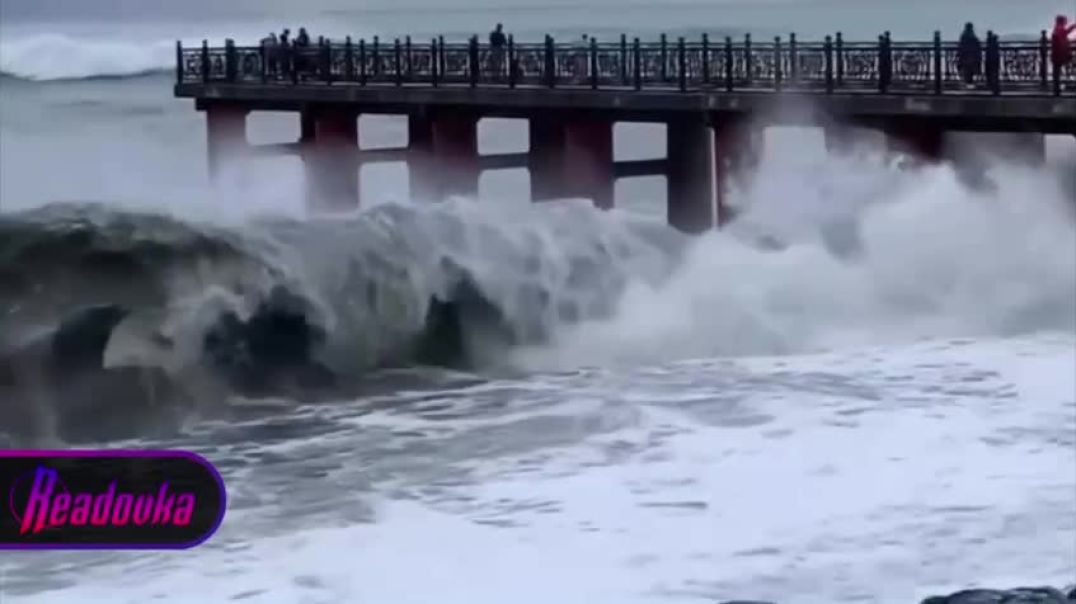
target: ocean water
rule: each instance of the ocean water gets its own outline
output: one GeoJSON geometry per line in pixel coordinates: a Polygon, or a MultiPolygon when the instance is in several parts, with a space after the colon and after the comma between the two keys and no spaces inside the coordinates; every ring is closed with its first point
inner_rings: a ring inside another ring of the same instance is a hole
{"type": "MultiPolygon", "coordinates": [[[[887,28],[896,36],[927,38],[935,28],[954,32],[968,19],[1009,36],[1033,36],[1071,2],[976,0],[892,4],[838,0],[686,1],[660,6],[610,0],[582,2],[284,2],[0,0],[0,441],[39,445],[174,447],[199,451],[222,469],[231,503],[221,531],[204,546],[184,552],[44,552],[0,554],[0,602],[521,603],[709,602],[749,598],[788,602],[915,602],[928,595],[972,586],[1069,585],[1076,575],[1076,139],[1050,136],[1046,166],[1031,167],[1002,152],[990,155],[990,137],[964,138],[961,153],[981,153],[990,186],[971,188],[950,164],[908,171],[867,133],[852,156],[829,156],[816,129],[770,129],[758,173],[732,191],[741,217],[726,230],[689,239],[665,227],[661,178],[622,179],[615,211],[599,212],[580,200],[531,205],[522,169],[485,174],[478,199],[412,200],[403,164],[372,165],[362,171],[363,208],[353,215],[321,221],[304,216],[301,167],[295,158],[266,159],[233,170],[215,190],[207,184],[203,116],[171,94],[174,39],[255,39],[270,29],[307,23],[314,35],[466,35],[500,21],[520,36],[719,31],[870,37],[887,28]],[[198,343],[222,312],[247,317],[279,287],[303,298],[306,318],[326,334],[316,360],[349,383],[335,395],[309,400],[303,391],[257,397],[206,384],[198,343]],[[127,314],[104,345],[104,364],[167,370],[176,393],[164,402],[133,396],[66,398],[4,386],[4,369],[22,361],[23,344],[93,304],[121,305],[127,314]],[[460,310],[463,346],[449,351],[451,368],[431,368],[423,359],[443,348],[428,318],[432,299],[460,310]],[[147,332],[168,333],[169,349],[152,344],[147,332]]],[[[661,157],[660,126],[621,124],[615,132],[618,158],[661,157]]],[[[525,127],[511,120],[485,120],[479,128],[482,153],[525,150],[525,127]]],[[[268,114],[251,117],[251,142],[289,141],[299,135],[296,116],[268,114]]],[[[399,146],[406,132],[403,119],[360,119],[364,146],[399,146]]]]}

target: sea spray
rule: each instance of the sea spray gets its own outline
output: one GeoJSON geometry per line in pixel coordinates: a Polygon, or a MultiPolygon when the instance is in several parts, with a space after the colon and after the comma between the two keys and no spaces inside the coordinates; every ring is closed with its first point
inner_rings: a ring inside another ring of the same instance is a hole
{"type": "Polygon", "coordinates": [[[514,363],[533,369],[559,369],[588,365],[661,362],[677,358],[795,353],[843,346],[906,342],[922,338],[1009,335],[1076,328],[1076,228],[1070,206],[1051,170],[994,164],[987,175],[997,184],[994,190],[970,191],[948,165],[905,171],[882,156],[766,161],[741,215],[727,230],[698,237],[675,273],[664,284],[629,283],[611,318],[561,327],[551,344],[514,351],[514,363]],[[779,245],[759,245],[758,240],[777,241],[779,245]]]}

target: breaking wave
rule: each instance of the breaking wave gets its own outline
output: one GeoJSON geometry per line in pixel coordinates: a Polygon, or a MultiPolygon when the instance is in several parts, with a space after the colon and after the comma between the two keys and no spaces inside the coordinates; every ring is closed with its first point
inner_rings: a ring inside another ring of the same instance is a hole
{"type": "Polygon", "coordinates": [[[17,433],[72,438],[101,434],[111,413],[119,433],[138,431],[139,406],[158,423],[161,409],[179,409],[193,401],[219,400],[235,394],[251,397],[284,396],[298,401],[344,395],[371,369],[426,364],[466,368],[496,358],[505,347],[544,342],[558,325],[604,317],[630,277],[657,280],[669,273],[686,239],[659,225],[605,220],[581,204],[563,204],[528,222],[514,206],[513,219],[490,223],[490,215],[462,202],[435,206],[383,205],[346,219],[303,221],[264,218],[239,227],[204,225],[158,215],[111,210],[101,205],[61,204],[0,216],[0,393],[6,388],[5,428],[17,433]]]}
{"type": "Polygon", "coordinates": [[[346,217],[314,220],[260,218],[226,226],[93,204],[58,204],[0,216],[0,408],[7,431],[19,438],[99,439],[173,430],[186,418],[233,411],[223,400],[327,401],[355,395],[373,370],[424,366],[501,371],[567,370],[581,366],[660,362],[691,357],[794,353],[850,345],[878,345],[934,337],[1006,336],[1042,331],[1076,332],[1076,232],[1069,195],[1048,170],[998,166],[990,172],[994,186],[972,192],[949,166],[909,171],[864,157],[804,164],[764,166],[731,228],[697,238],[684,237],[656,220],[621,211],[599,212],[583,202],[523,205],[459,200],[438,204],[385,204],[346,217]]]}
{"type": "Polygon", "coordinates": [[[0,42],[0,75],[33,81],[43,81],[142,76],[173,71],[175,64],[175,40],[164,40],[148,42],[115,40],[81,39],[61,34],[38,34],[0,42]]]}

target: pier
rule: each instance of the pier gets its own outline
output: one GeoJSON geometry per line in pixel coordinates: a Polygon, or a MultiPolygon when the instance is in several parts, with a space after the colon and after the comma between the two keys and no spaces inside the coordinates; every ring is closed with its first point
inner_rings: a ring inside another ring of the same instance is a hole
{"type": "Polygon", "coordinates": [[[1038,41],[1009,42],[987,32],[976,75],[967,82],[960,74],[957,45],[936,33],[930,41],[896,42],[887,32],[868,42],[848,42],[839,34],[816,41],[800,41],[795,35],[763,41],[750,38],[629,40],[625,35],[611,42],[564,43],[547,36],[541,43],[516,43],[510,36],[505,47],[492,48],[475,37],[460,43],[404,39],[323,41],[305,48],[241,47],[228,40],[222,46],[176,47],[176,97],[195,99],[196,108],[207,115],[209,173],[215,179],[225,161],[262,154],[296,154],[303,159],[307,176],[308,204],[315,211],[351,210],[359,206],[359,167],[367,162],[404,161],[408,163],[412,198],[437,200],[452,195],[475,195],[483,169],[528,167],[533,201],[582,196],[602,208],[611,208],[616,178],[660,174],[667,176],[667,222],[685,232],[702,232],[730,219],[726,206],[729,180],[753,168],[762,149],[759,129],[768,125],[819,125],[825,127],[827,149],[846,148],[850,126],[883,131],[891,148],[913,154],[924,161],[941,161],[949,132],[1006,132],[1016,134],[1034,157],[1044,146],[1044,134],[1076,134],[1076,66],[1052,66],[1045,31],[1038,41]],[[618,122],[656,122],[666,124],[668,156],[657,160],[613,161],[613,125],[618,122]],[[478,154],[477,123],[487,117],[527,119],[529,152],[484,156],[478,154]],[[246,117],[253,111],[291,111],[300,115],[300,139],[294,143],[254,146],[246,140],[246,117]],[[407,115],[408,142],[405,148],[363,150],[356,122],[364,114],[407,115]]]}

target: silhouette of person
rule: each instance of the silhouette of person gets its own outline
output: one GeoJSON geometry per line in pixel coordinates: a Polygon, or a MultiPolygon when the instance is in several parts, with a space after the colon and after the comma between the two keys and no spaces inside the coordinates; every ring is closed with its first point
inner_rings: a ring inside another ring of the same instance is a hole
{"type": "Polygon", "coordinates": [[[506,36],[503,32],[503,24],[497,23],[494,30],[490,33],[489,38],[490,51],[489,58],[489,69],[495,78],[499,78],[503,76],[503,72],[505,49],[507,42],[506,36]]]}
{"type": "Polygon", "coordinates": [[[980,75],[982,66],[982,44],[975,32],[973,24],[969,22],[965,24],[964,30],[959,40],[957,62],[958,70],[966,87],[971,87],[974,83],[975,77],[980,75]]]}

